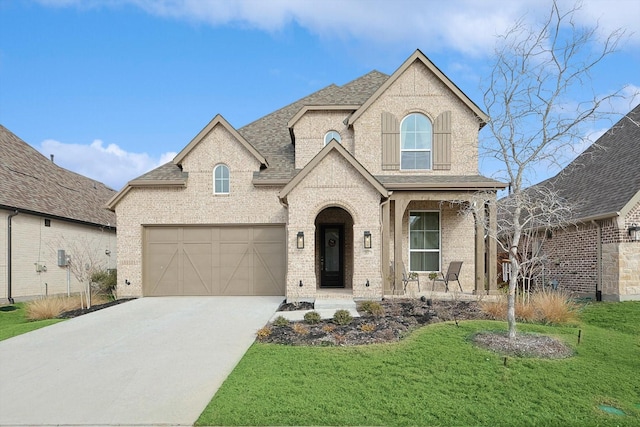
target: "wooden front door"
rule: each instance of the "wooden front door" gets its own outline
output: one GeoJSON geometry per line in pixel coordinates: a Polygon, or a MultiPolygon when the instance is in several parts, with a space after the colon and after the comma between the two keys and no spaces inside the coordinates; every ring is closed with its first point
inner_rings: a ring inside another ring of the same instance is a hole
{"type": "Polygon", "coordinates": [[[344,225],[322,225],[320,228],[320,235],[321,249],[320,253],[321,287],[336,288],[344,288],[344,225]]]}

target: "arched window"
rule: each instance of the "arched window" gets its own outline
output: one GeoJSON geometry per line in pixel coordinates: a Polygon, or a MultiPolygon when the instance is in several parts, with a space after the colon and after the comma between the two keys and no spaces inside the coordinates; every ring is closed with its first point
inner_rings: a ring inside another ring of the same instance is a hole
{"type": "Polygon", "coordinates": [[[401,143],[401,170],[427,170],[432,168],[432,125],[430,120],[424,115],[417,113],[411,113],[402,120],[400,131],[401,143]]]}
{"type": "Polygon", "coordinates": [[[333,139],[340,143],[341,142],[341,138],[340,134],[336,131],[334,130],[330,130],[332,131],[327,132],[324,139],[324,145],[327,145],[333,139]]]}
{"type": "Polygon", "coordinates": [[[214,169],[214,194],[228,194],[230,191],[230,177],[229,168],[223,164],[218,164],[214,169]]]}

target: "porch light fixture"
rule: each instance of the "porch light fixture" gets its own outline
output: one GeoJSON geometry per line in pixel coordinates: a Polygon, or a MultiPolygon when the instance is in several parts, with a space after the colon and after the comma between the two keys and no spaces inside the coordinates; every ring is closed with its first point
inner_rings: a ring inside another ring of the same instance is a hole
{"type": "Polygon", "coordinates": [[[300,230],[297,234],[297,249],[304,249],[304,233],[301,231],[300,230]]]}
{"type": "Polygon", "coordinates": [[[640,226],[639,226],[635,223],[634,223],[629,227],[628,231],[630,238],[631,241],[640,241],[640,226]]]}
{"type": "Polygon", "coordinates": [[[367,249],[371,249],[372,245],[372,240],[370,231],[364,231],[364,248],[367,249]]]}

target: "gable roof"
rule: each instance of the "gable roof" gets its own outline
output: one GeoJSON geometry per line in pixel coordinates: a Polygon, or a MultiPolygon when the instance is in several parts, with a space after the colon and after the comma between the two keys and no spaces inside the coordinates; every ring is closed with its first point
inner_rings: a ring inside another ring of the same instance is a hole
{"type": "Polygon", "coordinates": [[[3,126],[0,126],[0,206],[5,209],[17,210],[40,215],[90,224],[116,227],[116,215],[104,208],[104,204],[117,192],[102,183],[70,171],[55,164],[3,126]]]}
{"type": "Polygon", "coordinates": [[[237,139],[240,143],[243,146],[263,165],[267,166],[268,164],[266,159],[240,134],[218,113],[192,140],[173,160],[174,164],[179,165],[189,152],[193,150],[217,125],[221,125],[237,139]]]}
{"type": "Polygon", "coordinates": [[[279,196],[281,200],[286,198],[291,191],[317,166],[333,151],[337,152],[344,159],[370,184],[382,195],[387,197],[389,194],[382,184],[372,175],[339,143],[333,138],[294,178],[280,191],[279,196]]]}
{"type": "Polygon", "coordinates": [[[574,203],[579,203],[573,213],[573,220],[580,220],[611,217],[624,215],[630,204],[636,204],[640,196],[640,103],[557,175],[537,185],[553,188],[560,196],[574,203]]]}
{"type": "Polygon", "coordinates": [[[437,67],[418,49],[389,77],[384,84],[379,87],[376,91],[348,120],[347,124],[351,125],[398,79],[414,62],[419,61],[423,64],[441,81],[477,116],[480,122],[480,127],[484,126],[489,119],[486,113],[485,113],[437,67]]]}

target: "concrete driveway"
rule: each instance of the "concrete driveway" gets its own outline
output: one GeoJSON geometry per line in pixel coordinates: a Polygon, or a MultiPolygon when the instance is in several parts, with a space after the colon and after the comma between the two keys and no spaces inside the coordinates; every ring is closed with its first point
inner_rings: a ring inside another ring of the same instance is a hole
{"type": "Polygon", "coordinates": [[[263,326],[275,312],[283,297],[168,297],[164,298],[142,298],[92,313],[0,342],[0,425],[192,425],[211,398],[254,340],[256,330],[263,326]]]}

